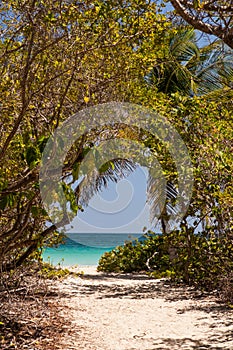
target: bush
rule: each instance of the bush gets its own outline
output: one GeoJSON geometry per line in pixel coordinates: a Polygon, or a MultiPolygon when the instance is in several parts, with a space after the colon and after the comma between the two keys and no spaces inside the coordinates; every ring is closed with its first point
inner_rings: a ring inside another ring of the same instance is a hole
{"type": "Polygon", "coordinates": [[[125,242],[124,246],[119,246],[109,252],[104,253],[104,254],[99,261],[98,271],[113,272],[135,272],[151,270],[157,270],[161,272],[164,272],[170,268],[171,266],[169,258],[168,248],[166,246],[166,242],[163,236],[155,234],[149,235],[145,235],[145,239],[146,238],[143,242],[136,240],[132,242],[125,242]]]}
{"type": "Polygon", "coordinates": [[[186,229],[183,228],[179,231],[174,231],[166,235],[145,235],[145,240],[141,242],[137,241],[133,242],[126,242],[124,246],[120,246],[104,254],[99,261],[98,271],[113,272],[131,272],[148,271],[151,276],[158,278],[165,277],[169,277],[177,281],[181,281],[209,291],[216,289],[225,296],[225,299],[232,300],[233,281],[232,277],[233,265],[233,242],[229,236],[221,237],[217,237],[211,232],[199,234],[194,234],[192,228],[186,229]],[[227,284],[222,282],[227,280],[227,284]]]}
{"type": "Polygon", "coordinates": [[[167,236],[165,239],[169,240],[169,245],[176,250],[176,255],[172,262],[174,269],[176,278],[182,280],[186,283],[200,287],[209,290],[219,288],[220,279],[229,275],[233,268],[233,245],[231,240],[227,237],[217,237],[211,232],[199,234],[194,234],[191,227],[189,230],[175,231],[167,236]]]}

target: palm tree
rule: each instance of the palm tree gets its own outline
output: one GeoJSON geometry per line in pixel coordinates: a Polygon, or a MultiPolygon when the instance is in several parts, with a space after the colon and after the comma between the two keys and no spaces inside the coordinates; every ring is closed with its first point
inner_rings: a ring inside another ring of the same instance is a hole
{"type": "MultiPolygon", "coordinates": [[[[166,51],[165,58],[158,61],[153,70],[146,78],[148,84],[155,84],[159,92],[163,92],[169,94],[178,92],[184,95],[193,95],[214,94],[215,96],[233,81],[233,56],[231,51],[224,53],[224,48],[219,41],[200,48],[197,41],[195,31],[191,28],[181,27],[176,34],[170,35],[168,47],[166,51]]],[[[76,187],[75,192],[78,204],[86,206],[95,193],[108,186],[109,181],[117,182],[136,169],[139,164],[136,164],[133,159],[121,158],[117,157],[103,165],[102,169],[94,168],[76,187]]],[[[158,188],[156,177],[153,177],[151,171],[149,171],[147,191],[151,214],[151,223],[159,219],[163,233],[166,233],[171,223],[170,217],[175,215],[178,209],[175,204],[179,193],[176,184],[172,181],[168,180],[166,186],[162,189],[158,188]]],[[[105,134],[107,138],[111,135],[111,130],[105,134]]],[[[137,140],[143,142],[138,133],[137,140]]]]}
{"type": "Polygon", "coordinates": [[[229,85],[233,78],[233,52],[219,41],[210,44],[200,48],[194,29],[187,27],[179,27],[177,33],[168,34],[168,48],[165,53],[164,57],[157,61],[152,72],[148,75],[147,80],[149,84],[156,85],[158,92],[162,92],[168,94],[178,92],[182,94],[191,96],[196,95],[201,95],[220,90],[229,85]]]}
{"type": "MultiPolygon", "coordinates": [[[[92,148],[89,148],[88,152],[90,152],[90,160],[86,159],[88,166],[88,172],[86,167],[81,179],[82,180],[76,182],[76,178],[71,176],[70,172],[66,173],[66,178],[73,186],[77,204],[83,207],[87,206],[93,196],[107,187],[110,181],[117,183],[117,182],[126,177],[131,173],[139,166],[145,166],[150,163],[151,165],[148,169],[147,198],[147,202],[150,208],[150,220],[153,225],[159,221],[161,225],[162,232],[166,233],[171,223],[172,225],[171,215],[176,214],[177,208],[175,204],[178,194],[175,183],[158,178],[161,174],[156,173],[156,171],[153,167],[153,161],[151,161],[151,156],[148,152],[148,157],[145,161],[146,156],[144,152],[141,153],[140,147],[134,154],[127,152],[127,147],[124,152],[125,157],[119,157],[116,150],[116,156],[99,166],[98,163],[97,157],[98,150],[93,157],[92,148]],[[158,186],[158,180],[159,182],[161,186],[158,186]]],[[[149,147],[146,142],[148,135],[139,128],[136,133],[136,129],[134,126],[134,141],[141,143],[145,147],[149,147]]],[[[122,124],[114,127],[117,129],[117,127],[121,128],[121,147],[123,147],[122,138],[127,137],[129,130],[129,126],[126,125],[125,128],[122,124]]],[[[104,138],[109,139],[112,133],[112,129],[105,130],[104,138]]],[[[152,148],[156,146],[156,141],[152,144],[152,148]]],[[[84,159],[80,158],[79,162],[81,163],[84,159]]],[[[82,168],[80,168],[80,174],[82,174],[82,168]]],[[[102,150],[101,155],[106,152],[102,150]]],[[[95,140],[92,140],[94,146],[95,140]]],[[[109,149],[105,150],[108,153],[109,149]]]]}

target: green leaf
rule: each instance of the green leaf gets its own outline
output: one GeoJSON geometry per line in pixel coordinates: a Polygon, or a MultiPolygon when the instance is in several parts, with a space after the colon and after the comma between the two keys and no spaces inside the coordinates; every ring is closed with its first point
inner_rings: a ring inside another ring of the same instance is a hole
{"type": "Polygon", "coordinates": [[[72,170],[73,181],[74,181],[78,180],[79,176],[80,165],[79,163],[75,163],[72,170]]]}
{"type": "Polygon", "coordinates": [[[27,148],[25,154],[25,158],[29,167],[32,167],[36,165],[39,161],[41,157],[41,154],[38,148],[33,145],[27,148]]]}
{"type": "Polygon", "coordinates": [[[5,209],[8,203],[8,201],[7,196],[4,196],[0,201],[0,209],[3,210],[5,209]]]}
{"type": "Polygon", "coordinates": [[[38,217],[40,212],[40,208],[36,207],[37,206],[32,206],[31,211],[31,212],[33,216],[34,217],[38,217]]]}
{"type": "Polygon", "coordinates": [[[101,174],[106,172],[109,168],[110,165],[109,162],[106,162],[106,163],[102,165],[99,169],[99,173],[101,174]]]}

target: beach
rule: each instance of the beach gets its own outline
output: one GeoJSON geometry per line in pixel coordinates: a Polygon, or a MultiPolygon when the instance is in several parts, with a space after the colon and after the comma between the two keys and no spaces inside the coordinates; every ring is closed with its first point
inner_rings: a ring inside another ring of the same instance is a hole
{"type": "Polygon", "coordinates": [[[145,274],[111,274],[97,273],[95,266],[74,268],[72,271],[85,273],[79,277],[70,276],[62,281],[55,282],[52,286],[59,294],[58,311],[67,323],[67,328],[64,324],[65,330],[54,348],[66,350],[102,350],[106,349],[113,350],[140,350],[167,349],[171,350],[180,349],[233,349],[233,310],[217,300],[214,296],[183,285],[172,285],[166,280],[151,279],[145,274]]]}

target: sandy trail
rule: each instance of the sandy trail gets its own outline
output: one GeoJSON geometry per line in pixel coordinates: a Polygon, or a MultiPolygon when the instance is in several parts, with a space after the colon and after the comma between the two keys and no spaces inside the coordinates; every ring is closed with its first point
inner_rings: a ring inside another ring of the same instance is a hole
{"type": "Polygon", "coordinates": [[[211,297],[186,287],[171,287],[168,282],[160,280],[150,279],[145,275],[138,274],[114,275],[106,275],[102,273],[98,273],[92,268],[85,268],[85,276],[78,278],[70,277],[62,282],[57,283],[55,287],[60,290],[61,296],[59,302],[62,314],[67,320],[71,320],[72,326],[67,329],[67,334],[64,335],[60,348],[64,350],[143,350],[166,349],[172,350],[181,349],[233,349],[233,310],[227,308],[211,297]]]}

